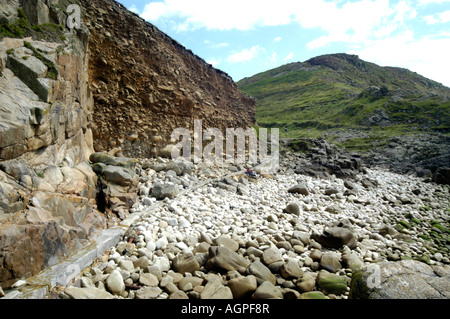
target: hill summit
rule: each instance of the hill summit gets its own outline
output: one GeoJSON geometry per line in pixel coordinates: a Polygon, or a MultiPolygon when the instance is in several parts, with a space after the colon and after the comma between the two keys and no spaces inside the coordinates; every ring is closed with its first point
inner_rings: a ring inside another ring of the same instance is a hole
{"type": "Polygon", "coordinates": [[[284,137],[316,137],[327,131],[342,132],[350,129],[375,131],[390,135],[396,135],[414,131],[432,131],[447,132],[450,126],[450,88],[406,69],[394,67],[384,67],[365,61],[354,55],[340,53],[319,56],[303,62],[291,63],[239,81],[238,85],[241,90],[257,98],[257,121],[259,125],[269,127],[281,127],[284,137]]]}

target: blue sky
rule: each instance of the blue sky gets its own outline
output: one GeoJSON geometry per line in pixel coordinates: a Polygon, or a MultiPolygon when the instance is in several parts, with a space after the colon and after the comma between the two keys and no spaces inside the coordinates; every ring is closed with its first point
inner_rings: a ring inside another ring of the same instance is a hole
{"type": "Polygon", "coordinates": [[[321,0],[307,1],[297,0],[118,0],[124,5],[211,64],[229,74],[235,81],[292,62],[302,62],[318,55],[343,52],[358,55],[364,60],[384,66],[395,66],[407,68],[450,87],[450,0],[339,0],[335,1],[321,0]]]}

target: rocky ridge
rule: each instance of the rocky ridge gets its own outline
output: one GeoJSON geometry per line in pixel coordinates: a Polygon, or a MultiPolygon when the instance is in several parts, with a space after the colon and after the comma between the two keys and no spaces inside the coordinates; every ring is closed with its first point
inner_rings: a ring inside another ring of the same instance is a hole
{"type": "Polygon", "coordinates": [[[247,178],[241,170],[242,166],[215,167],[212,163],[188,164],[181,162],[176,163],[162,159],[141,161],[136,167],[140,174],[139,199],[129,211],[137,216],[120,243],[102,256],[67,287],[60,287],[52,292],[51,296],[59,298],[211,299],[270,298],[298,299],[321,298],[449,298],[449,278],[448,223],[449,203],[448,186],[428,183],[413,175],[400,175],[380,169],[364,169],[352,179],[339,179],[332,175],[328,177],[315,177],[289,172],[289,166],[298,155],[288,154],[284,159],[280,172],[272,176],[265,175],[257,180],[247,178]],[[176,192],[157,200],[152,185],[175,185],[176,192]],[[379,267],[378,278],[372,267],[379,267]]]}

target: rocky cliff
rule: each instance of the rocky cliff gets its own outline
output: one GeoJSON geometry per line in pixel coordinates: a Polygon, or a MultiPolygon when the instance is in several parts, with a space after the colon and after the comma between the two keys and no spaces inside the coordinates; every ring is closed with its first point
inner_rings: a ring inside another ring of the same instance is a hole
{"type": "Polygon", "coordinates": [[[31,35],[25,38],[2,37],[0,44],[0,195],[0,280],[1,286],[8,286],[17,279],[34,275],[44,268],[52,265],[86,243],[96,230],[106,227],[106,217],[97,211],[95,202],[97,177],[87,161],[93,150],[93,137],[91,125],[93,100],[89,90],[87,66],[88,61],[87,42],[88,31],[85,27],[71,33],[58,23],[68,17],[61,10],[50,10],[45,1],[27,2],[12,1],[8,8],[2,7],[2,31],[9,30],[15,35],[31,35]],[[46,37],[47,33],[37,27],[44,24],[55,29],[52,37],[46,37]],[[61,33],[55,43],[54,36],[61,33]],[[28,29],[36,33],[27,34],[28,29]]]}
{"type": "Polygon", "coordinates": [[[202,119],[205,126],[223,129],[230,127],[249,127],[254,121],[255,108],[253,99],[241,93],[228,75],[213,68],[191,52],[114,1],[108,0],[89,1],[43,0],[31,1],[15,0],[0,4],[0,287],[8,287],[18,279],[33,276],[45,268],[55,264],[89,242],[97,232],[127,215],[129,207],[134,203],[137,179],[134,173],[134,161],[123,157],[105,157],[96,151],[107,151],[115,154],[136,157],[146,157],[158,154],[170,141],[170,133],[177,127],[193,128],[193,119],[202,119]],[[67,21],[77,12],[69,10],[69,4],[78,4],[81,8],[81,24],[69,27],[67,21]]]}
{"type": "Polygon", "coordinates": [[[161,149],[170,142],[170,136],[174,128],[187,128],[193,131],[194,119],[202,119],[205,127],[224,129],[241,127],[246,129],[255,122],[255,104],[254,99],[241,93],[230,77],[222,71],[216,69],[172,39],[116,2],[108,0],[82,1],[86,9],[86,24],[90,31],[89,46],[90,54],[89,73],[90,83],[95,102],[93,123],[94,127],[94,148],[98,151],[115,149],[128,156],[148,157],[158,155],[161,149]]]}

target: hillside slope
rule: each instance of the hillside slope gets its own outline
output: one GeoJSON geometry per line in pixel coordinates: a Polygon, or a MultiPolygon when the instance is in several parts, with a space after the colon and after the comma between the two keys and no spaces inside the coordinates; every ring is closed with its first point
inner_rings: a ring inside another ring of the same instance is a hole
{"type": "Polygon", "coordinates": [[[405,69],[392,67],[383,67],[361,60],[358,56],[345,54],[332,54],[313,58],[305,62],[291,63],[242,80],[237,84],[241,90],[257,98],[257,122],[262,127],[280,127],[282,136],[291,138],[321,136],[325,131],[330,136],[346,136],[353,131],[352,137],[364,138],[356,143],[361,142],[359,146],[363,148],[368,146],[367,142],[382,137],[397,136],[413,132],[447,132],[450,127],[450,88],[405,69]]]}

